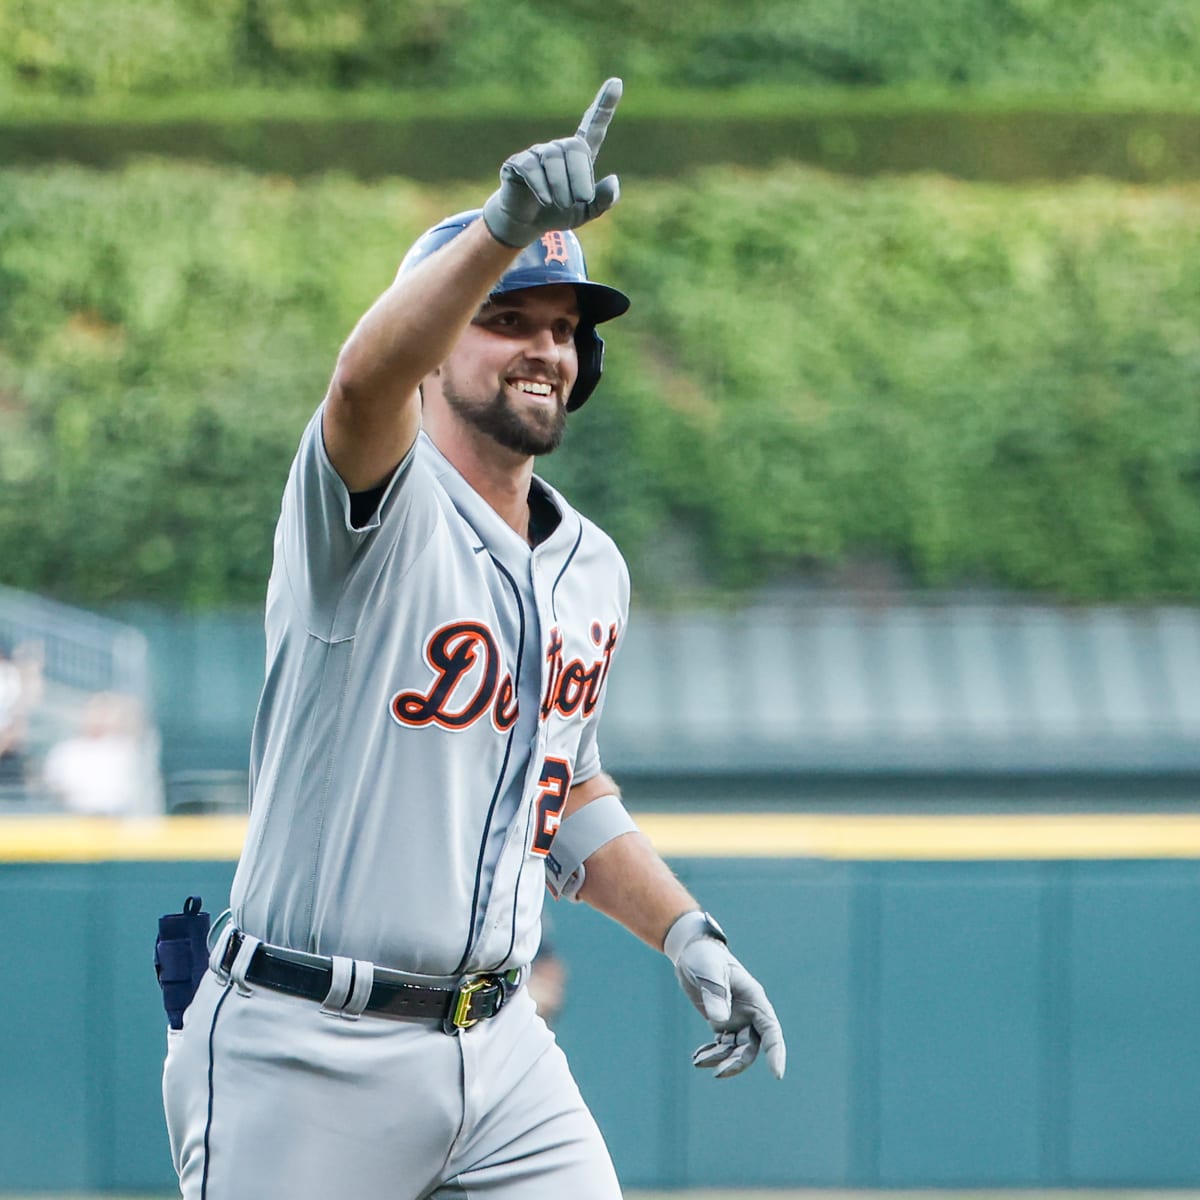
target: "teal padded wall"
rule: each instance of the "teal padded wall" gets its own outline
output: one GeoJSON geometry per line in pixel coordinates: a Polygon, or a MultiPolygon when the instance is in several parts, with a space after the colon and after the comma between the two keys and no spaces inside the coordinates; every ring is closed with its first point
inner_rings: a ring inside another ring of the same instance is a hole
{"type": "Polygon", "coordinates": [[[91,883],[85,871],[71,866],[47,871],[6,866],[0,873],[0,926],[5,932],[3,979],[0,999],[0,1187],[71,1188],[86,1179],[94,1141],[90,1121],[95,1099],[88,1086],[102,1068],[95,1055],[102,1037],[83,997],[95,980],[88,957],[92,940],[91,883]]]}
{"type": "Polygon", "coordinates": [[[1110,1186],[1194,1187],[1200,1179],[1200,936],[1200,862],[1173,863],[1088,863],[1071,866],[1069,1008],[1063,1024],[1070,1064],[1068,1172],[1074,1183],[1110,1186]]]}
{"type": "MultiPolygon", "coordinates": [[[[570,969],[568,1003],[557,1030],[627,1186],[1003,1187],[1200,1185],[1200,1037],[1200,862],[896,863],[689,859],[672,864],[726,927],[736,950],[768,986],[788,1034],[789,1071],[780,1085],[759,1065],[740,1079],[717,1083],[688,1062],[707,1028],[680,993],[665,960],[583,905],[554,905],[555,939],[570,969]]],[[[5,930],[4,987],[0,989],[0,1189],[170,1190],[172,1177],[158,1094],[165,1027],[151,961],[156,917],[198,890],[215,910],[229,892],[233,863],[0,864],[0,926],[5,930]]]]}
{"type": "Polygon", "coordinates": [[[1041,1178],[1043,966],[1045,952],[1041,905],[1042,871],[1022,864],[973,864],[931,871],[926,864],[892,864],[879,878],[877,1059],[878,1133],[877,1183],[900,1187],[917,1177],[930,1186],[1033,1186],[1041,1178]]]}

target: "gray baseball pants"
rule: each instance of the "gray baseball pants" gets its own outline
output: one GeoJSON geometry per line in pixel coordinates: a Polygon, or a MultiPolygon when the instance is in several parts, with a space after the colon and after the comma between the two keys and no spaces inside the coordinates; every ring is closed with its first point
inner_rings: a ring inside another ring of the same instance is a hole
{"type": "Polygon", "coordinates": [[[334,1195],[363,1200],[563,1200],[620,1200],[620,1188],[604,1141],[570,1073],[565,1057],[523,988],[496,1016],[452,1037],[430,1023],[365,1016],[355,1020],[321,1014],[319,1004],[260,987],[246,993],[207,972],[179,1031],[169,1030],[162,1088],[171,1148],[184,1200],[325,1200],[334,1195]]]}

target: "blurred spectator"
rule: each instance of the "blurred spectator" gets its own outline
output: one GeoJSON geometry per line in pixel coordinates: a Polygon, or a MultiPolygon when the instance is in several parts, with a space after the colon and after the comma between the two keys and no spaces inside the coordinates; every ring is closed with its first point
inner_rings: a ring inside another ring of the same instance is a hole
{"type": "Polygon", "coordinates": [[[140,709],[133,697],[105,692],[92,695],[85,706],[80,734],[57,743],[49,752],[43,767],[43,782],[69,812],[92,815],[120,815],[142,810],[145,790],[145,743],[140,709]]]}
{"type": "Polygon", "coordinates": [[[567,972],[565,963],[558,955],[550,935],[549,916],[543,914],[543,934],[540,948],[531,965],[530,974],[527,985],[539,1013],[548,1026],[553,1027],[562,1010],[565,1000],[567,972]]]}
{"type": "Polygon", "coordinates": [[[26,745],[29,712],[39,699],[41,683],[41,649],[32,643],[19,646],[10,655],[6,646],[0,642],[0,787],[24,787],[26,772],[26,745]]]}

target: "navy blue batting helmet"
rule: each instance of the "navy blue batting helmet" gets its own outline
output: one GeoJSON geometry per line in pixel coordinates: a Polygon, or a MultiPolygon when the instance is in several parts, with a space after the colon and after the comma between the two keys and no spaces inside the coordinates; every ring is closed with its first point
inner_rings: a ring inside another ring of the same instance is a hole
{"type": "MultiPolygon", "coordinates": [[[[603,369],[604,343],[595,326],[625,313],[631,304],[629,298],[619,290],[589,280],[582,247],[574,231],[549,231],[523,250],[492,290],[492,297],[522,289],[557,284],[572,284],[576,290],[580,312],[580,321],[575,334],[578,363],[578,374],[566,406],[568,411],[575,411],[585,403],[599,382],[603,369]]],[[[481,209],[463,212],[446,218],[427,231],[413,244],[400,265],[399,272],[404,273],[445,245],[481,216],[481,209]]]]}

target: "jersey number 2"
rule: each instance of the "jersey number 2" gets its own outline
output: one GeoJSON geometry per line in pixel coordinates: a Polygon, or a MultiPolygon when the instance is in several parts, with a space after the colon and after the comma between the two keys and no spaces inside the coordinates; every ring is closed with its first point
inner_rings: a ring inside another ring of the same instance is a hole
{"type": "Polygon", "coordinates": [[[567,761],[559,758],[546,757],[538,785],[542,789],[536,801],[535,827],[532,848],[534,854],[543,857],[547,856],[552,842],[561,822],[561,816],[570,785],[571,767],[567,761]]]}

